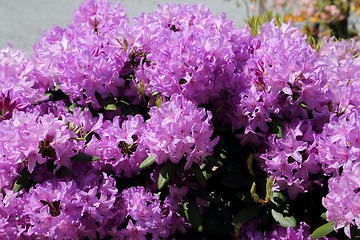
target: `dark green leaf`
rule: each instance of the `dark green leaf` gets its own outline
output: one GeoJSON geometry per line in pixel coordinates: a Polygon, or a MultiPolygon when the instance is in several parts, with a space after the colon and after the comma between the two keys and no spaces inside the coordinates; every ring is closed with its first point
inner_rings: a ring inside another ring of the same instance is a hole
{"type": "Polygon", "coordinates": [[[206,185],[207,181],[206,174],[204,177],[204,174],[200,167],[198,166],[200,165],[193,164],[191,168],[192,172],[197,180],[203,185],[206,185]]]}
{"type": "Polygon", "coordinates": [[[171,177],[174,172],[175,168],[175,165],[170,162],[167,162],[161,169],[159,174],[158,181],[158,188],[161,189],[169,182],[171,177]]]}
{"type": "Polygon", "coordinates": [[[221,184],[227,187],[233,188],[237,188],[242,186],[251,184],[248,178],[242,174],[231,174],[226,176],[222,179],[221,184]]]}
{"type": "Polygon", "coordinates": [[[141,114],[141,113],[143,109],[141,106],[142,105],[128,105],[124,103],[120,102],[119,104],[123,115],[132,115],[141,114]]]}
{"type": "Polygon", "coordinates": [[[57,177],[67,177],[71,176],[71,172],[67,167],[63,166],[62,166],[55,172],[57,173],[55,173],[57,177]]]}
{"type": "Polygon", "coordinates": [[[254,178],[255,176],[255,174],[253,170],[253,164],[254,156],[252,153],[248,156],[247,161],[247,167],[250,173],[254,178]]]}
{"type": "Polygon", "coordinates": [[[70,158],[70,160],[75,161],[87,162],[96,161],[100,159],[100,157],[94,156],[86,153],[80,152],[77,153],[77,154],[70,158]]]}
{"type": "Polygon", "coordinates": [[[139,168],[142,169],[146,168],[152,165],[156,162],[156,157],[152,155],[148,156],[140,165],[139,168]]]}
{"type": "MultiPolygon", "coordinates": [[[[224,212],[225,209],[219,208],[208,208],[206,212],[204,213],[203,218],[204,225],[205,225],[210,228],[210,229],[216,233],[220,233],[223,235],[227,235],[233,231],[233,225],[231,222],[227,223],[225,219],[224,212]]],[[[224,239],[234,239],[230,236],[226,238],[221,238],[224,239]]],[[[215,238],[218,239],[222,239],[220,238],[215,238]]]]}
{"type": "Polygon", "coordinates": [[[223,166],[223,165],[222,161],[221,161],[216,158],[212,156],[209,156],[205,157],[205,159],[206,164],[207,164],[211,166],[223,166]]]}
{"type": "Polygon", "coordinates": [[[350,239],[354,240],[357,239],[359,240],[360,238],[360,229],[353,225],[350,227],[350,234],[352,238],[350,239]]]}
{"type": "Polygon", "coordinates": [[[286,197],[284,196],[279,192],[273,192],[273,193],[270,199],[271,199],[271,203],[272,202],[278,207],[285,204],[286,200],[286,197]]]}
{"type": "Polygon", "coordinates": [[[325,236],[333,231],[334,231],[334,224],[333,222],[329,222],[319,227],[311,234],[311,238],[316,239],[320,238],[325,236]]]}
{"type": "Polygon", "coordinates": [[[277,134],[278,139],[283,137],[283,132],[282,121],[279,119],[275,117],[274,118],[273,116],[272,121],[270,124],[270,131],[275,134],[277,134]]]}
{"type": "Polygon", "coordinates": [[[258,215],[260,211],[260,207],[258,206],[251,206],[246,208],[245,208],[239,211],[235,216],[233,220],[233,222],[234,224],[239,223],[245,223],[250,220],[254,218],[258,215]]]}
{"type": "Polygon", "coordinates": [[[186,218],[192,226],[195,229],[199,232],[202,232],[203,228],[202,223],[202,218],[201,213],[199,209],[195,204],[195,203],[191,201],[192,202],[186,202],[183,204],[183,208],[185,215],[186,218]]]}
{"type": "Polygon", "coordinates": [[[279,213],[272,209],[271,212],[271,213],[273,217],[281,226],[286,227],[295,227],[297,223],[295,218],[292,216],[284,216],[283,214],[279,213]]]}
{"type": "Polygon", "coordinates": [[[31,179],[31,175],[27,168],[24,168],[18,177],[14,184],[13,189],[14,192],[18,192],[23,188],[29,183],[31,179]]]}

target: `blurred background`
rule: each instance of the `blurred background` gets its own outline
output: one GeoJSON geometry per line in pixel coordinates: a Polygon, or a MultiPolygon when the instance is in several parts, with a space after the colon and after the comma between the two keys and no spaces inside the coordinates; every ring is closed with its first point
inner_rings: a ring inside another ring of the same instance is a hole
{"type": "MultiPolygon", "coordinates": [[[[63,0],[59,1],[39,0],[0,0],[0,49],[5,48],[9,42],[17,49],[24,49],[27,55],[31,54],[33,45],[40,37],[43,32],[55,25],[63,27],[67,26],[71,21],[73,11],[77,9],[82,0],[63,0]]],[[[130,18],[137,17],[143,12],[150,12],[157,8],[158,3],[162,5],[169,3],[181,3],[198,4],[202,3],[209,8],[210,8],[214,15],[218,15],[225,11],[229,19],[233,20],[239,26],[245,22],[243,20],[246,15],[246,10],[241,7],[237,7],[237,1],[211,0],[139,0],[122,0],[121,3],[125,7],[130,18]]],[[[118,2],[114,0],[111,2],[118,2]]]]}
{"type": "MultiPolygon", "coordinates": [[[[360,0],[122,0],[121,3],[125,7],[130,18],[137,17],[143,12],[150,12],[157,8],[157,4],[176,3],[201,4],[202,3],[212,11],[214,15],[218,15],[224,12],[230,20],[233,20],[237,26],[242,27],[245,23],[244,19],[248,19],[252,15],[259,14],[265,16],[269,19],[277,14],[284,17],[285,22],[291,18],[298,26],[302,27],[304,33],[314,37],[315,40],[325,37],[334,36],[344,38],[354,37],[355,39],[359,39],[358,30],[360,27],[360,0]]],[[[9,42],[17,49],[23,49],[29,56],[32,52],[32,47],[46,29],[50,29],[53,25],[64,27],[70,23],[73,12],[83,0],[64,0],[60,1],[38,0],[32,0],[28,1],[22,0],[0,0],[0,49],[5,48],[9,42]]]]}

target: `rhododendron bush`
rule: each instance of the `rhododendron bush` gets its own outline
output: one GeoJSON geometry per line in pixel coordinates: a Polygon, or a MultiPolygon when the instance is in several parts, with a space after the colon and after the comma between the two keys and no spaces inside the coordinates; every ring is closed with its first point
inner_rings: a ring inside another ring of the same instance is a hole
{"type": "Polygon", "coordinates": [[[74,13],[72,23],[65,28],[55,27],[46,32],[34,46],[34,52],[28,59],[23,52],[9,47],[0,51],[0,188],[1,192],[0,217],[0,239],[309,239],[313,238],[332,239],[355,238],[359,236],[360,213],[360,63],[354,42],[327,40],[315,48],[308,44],[304,35],[290,23],[278,23],[274,20],[264,24],[255,35],[249,26],[239,29],[223,15],[215,17],[204,6],[168,5],[130,21],[120,4],[113,6],[105,0],[87,0],[74,13]]]}

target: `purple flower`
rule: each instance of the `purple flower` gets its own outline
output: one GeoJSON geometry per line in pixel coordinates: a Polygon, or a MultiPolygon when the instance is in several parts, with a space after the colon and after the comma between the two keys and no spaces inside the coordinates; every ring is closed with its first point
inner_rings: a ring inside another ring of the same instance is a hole
{"type": "MultiPolygon", "coordinates": [[[[136,39],[134,44],[139,45],[146,54],[146,63],[137,71],[136,76],[146,86],[146,90],[149,97],[154,92],[158,92],[165,96],[169,97],[174,94],[181,94],[198,104],[207,103],[211,100],[219,98],[225,87],[229,86],[236,71],[237,59],[234,52],[241,54],[242,43],[246,44],[242,36],[242,32],[236,29],[231,21],[227,20],[224,14],[218,17],[214,17],[209,10],[201,6],[174,5],[168,4],[149,14],[144,14],[140,17],[135,19],[134,32],[136,39]]],[[[250,38],[250,32],[243,34],[250,38]]]]}
{"type": "MultiPolygon", "coordinates": [[[[256,133],[260,136],[269,132],[269,125],[276,118],[283,119],[286,121],[298,118],[305,119],[309,119],[308,111],[319,113],[328,112],[327,108],[323,107],[327,104],[327,100],[323,92],[323,88],[326,83],[326,79],[322,70],[322,63],[318,61],[315,50],[307,44],[306,39],[298,28],[292,27],[292,23],[284,24],[280,27],[276,27],[273,20],[271,23],[265,23],[260,33],[252,42],[253,46],[253,50],[243,67],[243,71],[239,75],[236,90],[231,92],[231,99],[230,103],[232,107],[231,114],[233,129],[244,129],[244,135],[239,135],[244,143],[251,141],[256,144],[261,144],[255,137],[246,137],[247,133],[252,134],[256,133]]],[[[320,119],[317,124],[321,125],[320,119]]]]}
{"type": "Polygon", "coordinates": [[[319,60],[324,66],[324,71],[328,80],[325,88],[324,89],[328,98],[329,103],[331,103],[330,111],[331,111],[339,115],[351,110],[354,106],[358,107],[360,103],[360,84],[358,80],[360,68],[360,59],[357,57],[353,57],[360,51],[355,45],[354,40],[348,41],[345,40],[337,41],[332,37],[330,40],[324,43],[319,52],[319,60]]]}
{"type": "Polygon", "coordinates": [[[0,201],[0,239],[19,239],[22,233],[26,230],[25,223],[26,219],[21,216],[24,210],[24,203],[23,198],[21,198],[22,191],[15,193],[11,190],[3,189],[3,193],[5,193],[4,198],[1,194],[0,201]]]}
{"type": "Polygon", "coordinates": [[[152,234],[152,238],[156,239],[160,237],[165,238],[169,236],[177,230],[183,228],[184,220],[175,210],[176,206],[180,203],[171,203],[167,200],[163,203],[160,202],[158,196],[146,191],[143,187],[133,187],[125,190],[122,193],[122,199],[124,208],[127,212],[126,216],[129,220],[128,224],[126,229],[122,230],[123,234],[130,239],[135,236],[140,240],[148,234],[152,234]]]}
{"type": "MultiPolygon", "coordinates": [[[[350,226],[354,226],[360,229],[360,208],[359,210],[360,202],[360,162],[358,161],[356,162],[349,162],[345,164],[342,172],[340,176],[333,177],[329,179],[329,192],[327,196],[323,199],[323,205],[327,210],[326,217],[329,222],[334,222],[335,228],[337,230],[344,227],[345,234],[350,238],[350,226]]],[[[359,160],[360,158],[356,159],[359,160]]]]}
{"type": "Polygon", "coordinates": [[[154,106],[149,111],[150,119],[146,121],[146,128],[142,140],[149,147],[149,155],[155,155],[157,163],[161,164],[165,162],[169,159],[174,163],[179,163],[180,159],[185,155],[187,161],[184,169],[189,169],[193,163],[201,164],[205,156],[211,155],[214,147],[219,139],[218,137],[212,140],[213,128],[211,122],[212,114],[204,109],[197,108],[195,104],[186,99],[181,95],[172,95],[169,102],[162,103],[161,107],[154,106]]]}
{"type": "MultiPolygon", "coordinates": [[[[311,233],[310,230],[310,226],[304,222],[300,222],[299,226],[293,227],[282,227],[277,224],[273,225],[273,231],[263,232],[257,229],[258,227],[258,221],[254,220],[242,226],[240,234],[239,240],[290,240],[288,239],[295,240],[311,240],[312,238],[310,237],[311,233]]],[[[334,238],[321,237],[320,240],[328,240],[326,239],[337,240],[334,238]]]]}
{"type": "Polygon", "coordinates": [[[32,104],[36,103],[45,97],[41,95],[44,92],[35,89],[35,82],[33,76],[30,74],[33,67],[29,60],[25,58],[24,53],[21,51],[14,50],[10,45],[9,47],[0,51],[0,121],[2,120],[11,118],[12,113],[15,109],[24,110],[32,104]]]}
{"type": "Polygon", "coordinates": [[[359,161],[360,157],[360,116],[357,109],[353,109],[345,114],[339,117],[332,115],[330,122],[324,128],[323,132],[318,137],[317,141],[318,155],[318,159],[326,173],[329,174],[333,172],[336,176],[343,165],[349,162],[354,162],[359,161]]]}
{"type": "Polygon", "coordinates": [[[42,236],[55,239],[76,238],[78,232],[83,228],[80,220],[81,218],[82,207],[81,196],[78,191],[74,182],[67,183],[65,182],[46,182],[42,185],[37,184],[34,188],[30,190],[26,197],[24,209],[24,214],[28,220],[27,229],[25,235],[31,237],[42,236]]]}
{"type": "Polygon", "coordinates": [[[4,160],[6,160],[9,168],[14,168],[16,163],[18,167],[19,172],[26,166],[31,174],[37,164],[43,164],[49,160],[53,161],[58,170],[62,166],[70,168],[71,164],[70,158],[75,154],[72,148],[72,137],[74,136],[68,129],[64,120],[55,118],[53,114],[47,114],[40,116],[38,110],[34,108],[34,111],[25,113],[15,110],[11,119],[1,122],[2,127],[0,131],[2,135],[0,139],[0,150],[4,160]]]}
{"type": "MultiPolygon", "coordinates": [[[[128,19],[125,14],[125,10],[118,5],[111,9],[110,2],[103,0],[99,1],[89,0],[84,2],[74,14],[73,22],[65,29],[55,27],[47,33],[43,35],[42,39],[34,46],[34,55],[31,60],[34,64],[34,75],[38,78],[38,86],[48,89],[58,88],[69,95],[70,99],[84,105],[92,103],[95,108],[101,107],[98,101],[99,96],[105,99],[110,94],[115,97],[119,95],[119,88],[124,85],[124,80],[120,78],[120,72],[127,58],[126,50],[122,49],[120,45],[110,44],[110,39],[108,39],[108,34],[116,29],[121,39],[121,32],[127,32],[128,19]]],[[[111,39],[112,43],[116,39],[111,39]]]]}
{"type": "Polygon", "coordinates": [[[264,169],[272,176],[276,178],[276,185],[280,187],[280,189],[287,189],[289,194],[290,199],[295,199],[298,193],[304,193],[311,187],[312,183],[309,175],[321,172],[321,168],[316,155],[316,144],[310,144],[303,139],[304,135],[303,131],[301,129],[307,130],[306,125],[310,123],[298,122],[285,127],[283,130],[283,138],[277,138],[276,134],[270,137],[268,142],[269,148],[266,153],[259,155],[260,159],[264,164],[264,169]]]}
{"type": "Polygon", "coordinates": [[[105,171],[109,170],[115,172],[115,174],[119,176],[124,175],[129,177],[138,172],[139,170],[139,164],[147,157],[146,152],[146,146],[140,141],[143,137],[144,125],[144,121],[141,115],[133,116],[128,116],[126,120],[121,121],[118,115],[111,121],[106,121],[102,123],[101,129],[96,131],[99,136],[99,140],[97,137],[93,136],[90,142],[86,146],[85,152],[102,158],[94,164],[105,171]]]}

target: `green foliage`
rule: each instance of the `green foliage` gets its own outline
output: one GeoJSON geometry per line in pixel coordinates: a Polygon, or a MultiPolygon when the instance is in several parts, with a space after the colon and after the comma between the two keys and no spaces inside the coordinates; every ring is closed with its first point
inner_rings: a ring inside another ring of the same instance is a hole
{"type": "Polygon", "coordinates": [[[175,170],[176,166],[176,165],[170,162],[166,162],[162,167],[159,174],[158,181],[158,187],[160,190],[168,184],[175,170]]]}
{"type": "Polygon", "coordinates": [[[269,21],[274,18],[275,20],[275,25],[277,26],[281,26],[281,25],[284,21],[284,19],[278,14],[274,17],[272,12],[270,11],[269,11],[265,13],[267,14],[261,15],[254,15],[249,18],[250,19],[245,19],[245,21],[250,28],[251,34],[254,36],[258,35],[260,32],[264,23],[269,21]]]}
{"type": "Polygon", "coordinates": [[[183,209],[186,219],[192,226],[196,231],[201,232],[203,231],[202,221],[202,217],[201,213],[199,209],[193,201],[188,201],[183,203],[183,209]]]}
{"type": "Polygon", "coordinates": [[[273,217],[281,226],[286,227],[295,227],[297,224],[296,220],[294,216],[286,216],[283,214],[278,212],[273,209],[272,208],[271,213],[273,217]]]}
{"type": "Polygon", "coordinates": [[[80,152],[77,153],[77,154],[70,158],[70,160],[74,161],[87,162],[92,162],[97,161],[101,158],[100,157],[94,156],[86,153],[80,152]]]}
{"type": "Polygon", "coordinates": [[[31,175],[27,168],[28,167],[24,168],[20,174],[17,178],[14,184],[13,189],[14,192],[18,192],[24,188],[28,187],[31,181],[32,176],[31,175]]]}
{"type": "Polygon", "coordinates": [[[333,222],[329,222],[319,227],[311,234],[311,238],[316,239],[323,237],[327,235],[333,231],[334,231],[334,224],[333,222]]]}
{"type": "Polygon", "coordinates": [[[233,220],[233,223],[239,223],[243,224],[249,221],[250,220],[255,218],[260,212],[260,206],[254,205],[244,208],[237,212],[233,220]]]}
{"type": "Polygon", "coordinates": [[[149,167],[155,163],[156,161],[156,156],[151,155],[147,157],[139,166],[140,169],[143,169],[149,167]]]}

